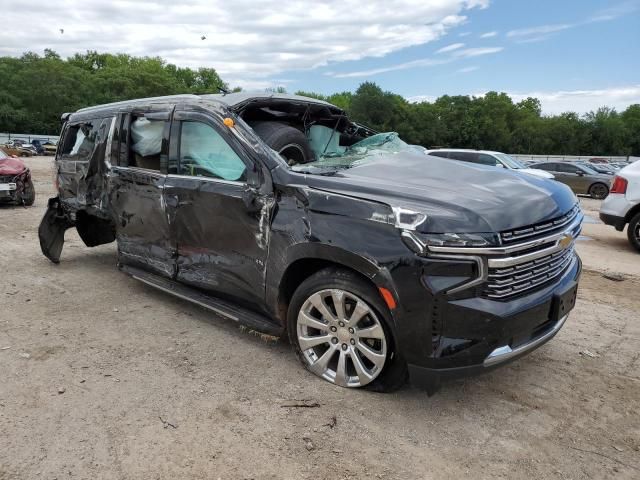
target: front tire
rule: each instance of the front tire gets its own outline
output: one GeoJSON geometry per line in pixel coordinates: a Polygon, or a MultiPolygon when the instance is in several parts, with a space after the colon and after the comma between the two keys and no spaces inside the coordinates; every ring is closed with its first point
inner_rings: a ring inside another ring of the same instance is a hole
{"type": "Polygon", "coordinates": [[[589,189],[589,193],[592,198],[597,199],[604,199],[608,196],[609,192],[608,186],[602,183],[596,183],[591,185],[589,189]]]}
{"type": "Polygon", "coordinates": [[[627,228],[627,233],[628,239],[631,245],[640,253],[640,213],[637,213],[631,220],[627,228]]]}
{"type": "Polygon", "coordinates": [[[288,309],[288,333],[298,357],[306,368],[316,375],[336,385],[353,388],[364,387],[376,391],[391,391],[401,387],[407,380],[406,364],[397,352],[389,326],[391,322],[389,311],[375,288],[356,274],[344,269],[328,268],[320,271],[305,280],[294,293],[288,309]]]}
{"type": "Polygon", "coordinates": [[[30,178],[25,184],[21,197],[22,204],[25,206],[31,206],[34,204],[36,195],[35,190],[33,183],[30,178]]]}

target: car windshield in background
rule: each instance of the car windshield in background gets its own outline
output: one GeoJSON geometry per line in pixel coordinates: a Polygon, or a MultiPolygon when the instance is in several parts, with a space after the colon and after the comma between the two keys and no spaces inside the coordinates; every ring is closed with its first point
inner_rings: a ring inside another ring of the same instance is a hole
{"type": "Polygon", "coordinates": [[[585,173],[590,174],[597,174],[599,173],[589,166],[585,164],[579,163],[581,164],[577,164],[585,173]]]}
{"type": "Polygon", "coordinates": [[[410,145],[400,139],[397,133],[393,132],[374,134],[348,147],[343,152],[333,152],[321,155],[319,159],[309,163],[292,166],[293,170],[300,173],[323,174],[331,173],[338,170],[351,168],[366,163],[375,159],[380,156],[398,153],[402,151],[409,151],[411,150],[420,151],[422,147],[410,145]]]}
{"type": "Polygon", "coordinates": [[[499,153],[495,155],[505,164],[510,168],[515,169],[522,169],[527,168],[527,167],[515,159],[511,157],[508,155],[499,153]]]}
{"type": "Polygon", "coordinates": [[[4,159],[9,157],[1,148],[0,151],[0,159],[4,159]]]}

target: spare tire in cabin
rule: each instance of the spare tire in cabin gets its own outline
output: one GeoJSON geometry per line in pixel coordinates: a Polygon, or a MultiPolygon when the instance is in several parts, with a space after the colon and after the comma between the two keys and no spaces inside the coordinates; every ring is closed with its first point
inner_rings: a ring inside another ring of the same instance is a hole
{"type": "Polygon", "coordinates": [[[261,122],[252,122],[251,126],[257,135],[268,145],[274,150],[278,152],[290,165],[303,164],[314,160],[314,155],[308,140],[303,132],[293,127],[283,123],[270,121],[265,121],[261,122]]]}

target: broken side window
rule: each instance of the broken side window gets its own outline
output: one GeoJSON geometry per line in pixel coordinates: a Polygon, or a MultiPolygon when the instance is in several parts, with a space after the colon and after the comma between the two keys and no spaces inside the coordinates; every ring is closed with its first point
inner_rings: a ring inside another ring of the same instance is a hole
{"type": "Polygon", "coordinates": [[[183,121],[181,129],[179,163],[179,173],[183,175],[211,177],[227,180],[240,181],[245,180],[246,165],[221,135],[211,126],[201,122],[193,121],[183,121]]]}
{"type": "Polygon", "coordinates": [[[163,137],[167,122],[160,120],[152,120],[142,117],[133,117],[130,125],[129,162],[129,166],[161,171],[161,165],[160,158],[162,147],[163,137]]]}
{"type": "Polygon", "coordinates": [[[66,159],[72,160],[83,161],[89,160],[94,148],[97,134],[100,121],[97,121],[97,125],[95,129],[92,123],[84,123],[69,126],[65,134],[61,152],[61,156],[66,159]]]}

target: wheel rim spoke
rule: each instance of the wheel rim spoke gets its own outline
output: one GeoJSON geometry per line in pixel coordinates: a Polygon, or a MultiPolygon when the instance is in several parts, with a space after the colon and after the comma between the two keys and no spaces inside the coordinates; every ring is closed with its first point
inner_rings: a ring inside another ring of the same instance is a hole
{"type": "Polygon", "coordinates": [[[358,322],[368,314],[371,312],[368,306],[362,302],[358,301],[349,319],[349,323],[353,326],[357,325],[358,322]]]}
{"type": "Polygon", "coordinates": [[[335,383],[341,386],[347,386],[347,373],[346,369],[347,369],[346,359],[347,357],[346,352],[340,350],[339,354],[339,358],[337,368],[336,367],[335,383]]]}
{"type": "Polygon", "coordinates": [[[328,331],[329,327],[328,325],[314,318],[306,312],[301,312],[298,319],[298,323],[304,325],[308,327],[314,328],[325,332],[328,331]]]}
{"type": "Polygon", "coordinates": [[[312,370],[318,375],[322,376],[326,372],[328,364],[334,355],[336,351],[332,348],[328,348],[324,353],[318,360],[311,365],[312,370]]]}
{"type": "Polygon", "coordinates": [[[316,293],[307,300],[319,311],[322,316],[327,322],[332,321],[336,321],[336,319],[332,313],[329,310],[327,306],[324,301],[323,297],[318,293],[316,293]]]}
{"type": "Polygon", "coordinates": [[[358,329],[356,331],[358,337],[362,338],[381,339],[385,338],[383,329],[379,324],[375,324],[369,327],[358,329]]]}
{"type": "Polygon", "coordinates": [[[359,342],[356,347],[359,352],[360,352],[367,358],[375,365],[378,366],[382,364],[385,359],[385,355],[379,353],[373,350],[367,345],[361,342],[359,342]]]}
{"type": "Polygon", "coordinates": [[[336,312],[337,320],[346,320],[344,305],[344,293],[339,290],[332,290],[331,294],[336,312]]]}
{"type": "Polygon", "coordinates": [[[351,355],[351,359],[361,384],[365,384],[369,382],[372,378],[372,377],[369,373],[359,357],[354,350],[351,355]]]}
{"type": "Polygon", "coordinates": [[[299,342],[300,346],[303,351],[324,344],[329,344],[331,340],[331,335],[321,335],[319,336],[299,336],[299,342]]]}

